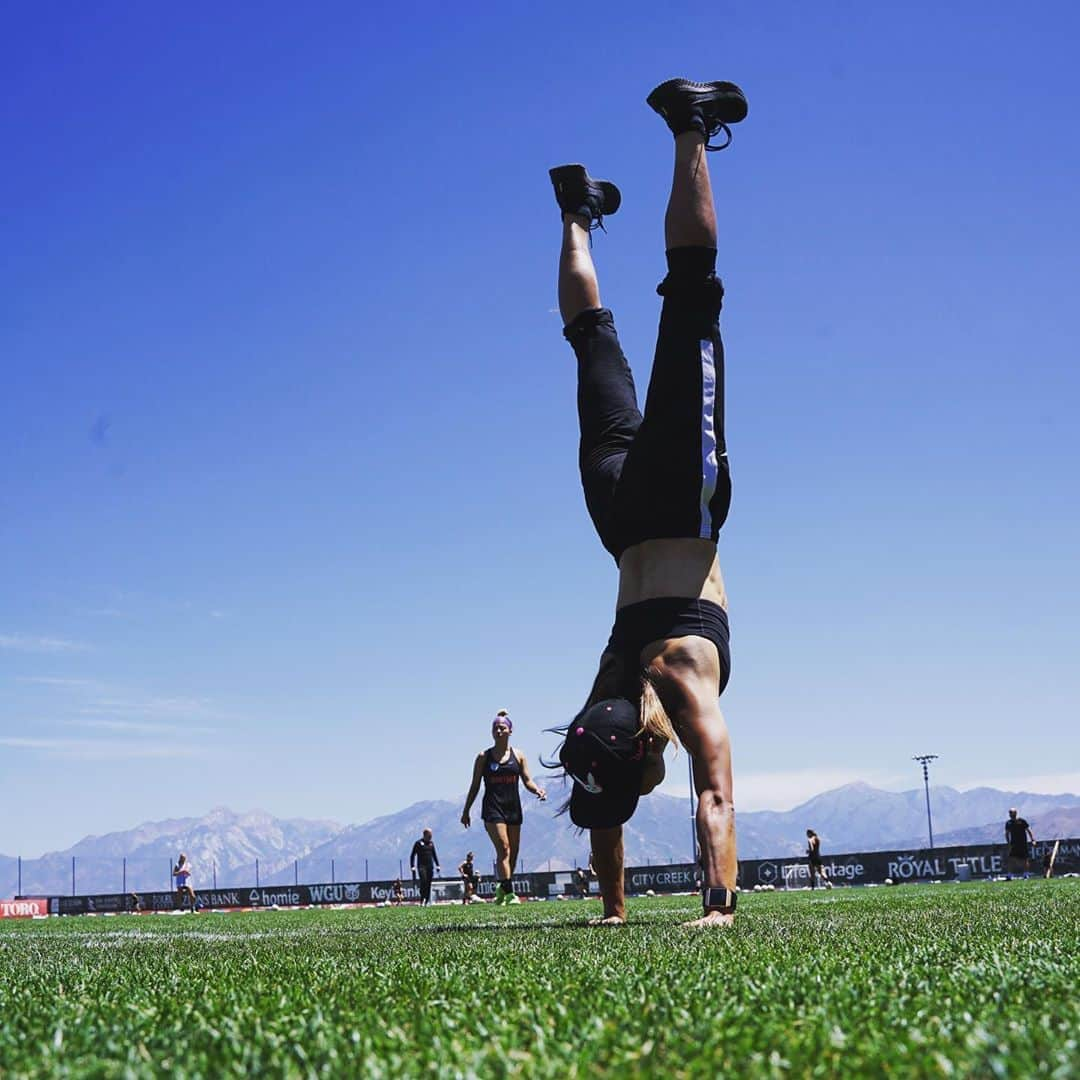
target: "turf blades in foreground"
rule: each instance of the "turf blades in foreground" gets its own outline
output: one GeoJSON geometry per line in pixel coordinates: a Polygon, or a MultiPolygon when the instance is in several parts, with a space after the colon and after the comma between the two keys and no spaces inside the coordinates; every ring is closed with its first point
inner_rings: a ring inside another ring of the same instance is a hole
{"type": "Polygon", "coordinates": [[[734,933],[688,933],[677,926],[697,909],[691,898],[634,900],[627,929],[586,929],[580,924],[596,903],[539,903],[504,909],[484,906],[156,917],[76,918],[0,926],[0,1072],[5,1076],[505,1076],[661,1075],[675,1077],[830,1075],[1080,1076],[1080,881],[1010,883],[742,896],[734,933]]]}

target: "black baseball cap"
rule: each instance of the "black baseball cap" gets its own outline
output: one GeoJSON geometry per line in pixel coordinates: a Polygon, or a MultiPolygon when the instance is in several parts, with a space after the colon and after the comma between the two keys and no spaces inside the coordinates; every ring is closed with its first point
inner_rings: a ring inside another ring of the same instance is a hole
{"type": "Polygon", "coordinates": [[[622,824],[632,816],[638,803],[644,766],[646,743],[640,729],[638,706],[624,697],[601,700],[580,714],[571,724],[559,753],[559,759],[574,784],[570,802],[570,818],[580,828],[611,828],[622,824]]]}

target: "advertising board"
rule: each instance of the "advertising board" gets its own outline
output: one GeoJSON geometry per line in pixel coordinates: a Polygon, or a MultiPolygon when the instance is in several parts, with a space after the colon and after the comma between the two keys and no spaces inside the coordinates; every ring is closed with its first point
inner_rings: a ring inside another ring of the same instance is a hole
{"type": "MultiPolygon", "coordinates": [[[[984,879],[1002,875],[1006,870],[1004,844],[822,856],[823,867],[834,883],[851,885],[984,879]]],[[[256,887],[245,886],[197,890],[197,903],[201,910],[259,909],[391,902],[393,895],[393,881],[378,881],[256,887]]],[[[138,911],[170,911],[180,909],[178,894],[171,892],[52,897],[47,900],[0,900],[0,917],[15,917],[39,914],[110,914],[138,911]]],[[[700,871],[690,863],[626,868],[625,889],[628,895],[695,892],[700,886],[700,871]]],[[[775,858],[740,861],[738,887],[745,891],[760,886],[797,889],[810,884],[806,857],[775,858]]],[[[513,891],[521,897],[577,894],[577,886],[566,871],[519,874],[512,879],[513,891]]],[[[1054,874],[1080,873],[1080,839],[1058,840],[1054,874]]],[[[436,900],[459,900],[463,894],[457,877],[435,880],[433,890],[436,900]]],[[[1038,875],[1055,841],[1043,841],[1032,846],[1031,874],[1038,875]]],[[[476,893],[485,900],[493,897],[497,882],[490,877],[481,880],[476,893]]],[[[416,882],[402,882],[406,902],[420,900],[416,882]]],[[[595,879],[590,883],[593,894],[597,891],[595,879]]]]}
{"type": "Polygon", "coordinates": [[[37,917],[49,914],[49,903],[48,898],[19,898],[0,900],[0,918],[14,918],[37,917]]]}

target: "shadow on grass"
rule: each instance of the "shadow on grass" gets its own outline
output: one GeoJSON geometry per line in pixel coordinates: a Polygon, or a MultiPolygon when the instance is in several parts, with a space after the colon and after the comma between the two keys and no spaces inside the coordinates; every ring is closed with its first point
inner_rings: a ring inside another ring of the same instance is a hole
{"type": "Polygon", "coordinates": [[[647,926],[658,926],[671,924],[672,920],[668,917],[660,917],[638,916],[622,926],[605,926],[591,925],[583,919],[562,921],[554,920],[544,920],[533,922],[511,922],[505,923],[493,922],[450,924],[438,924],[426,926],[413,926],[408,928],[411,933],[443,934],[468,933],[488,931],[503,932],[526,932],[551,929],[584,930],[608,932],[647,926]]]}

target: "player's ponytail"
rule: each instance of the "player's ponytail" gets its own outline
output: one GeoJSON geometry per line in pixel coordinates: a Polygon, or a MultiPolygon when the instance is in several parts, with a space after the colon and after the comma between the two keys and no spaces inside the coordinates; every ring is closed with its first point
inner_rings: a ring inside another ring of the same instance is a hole
{"type": "Polygon", "coordinates": [[[679,744],[673,725],[648,674],[642,676],[641,684],[640,709],[641,732],[669,741],[677,748],[679,744]]]}

